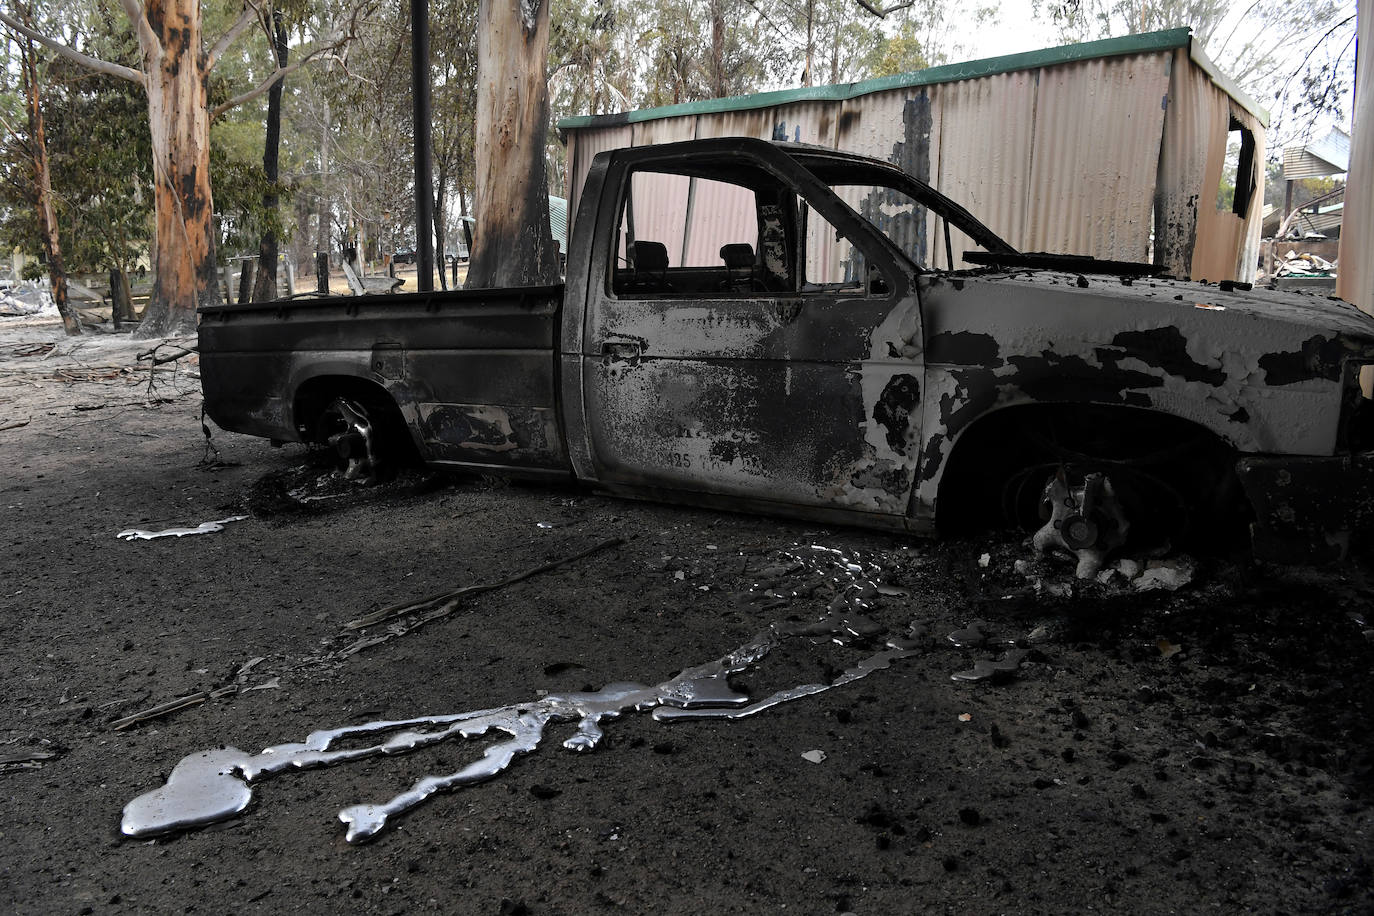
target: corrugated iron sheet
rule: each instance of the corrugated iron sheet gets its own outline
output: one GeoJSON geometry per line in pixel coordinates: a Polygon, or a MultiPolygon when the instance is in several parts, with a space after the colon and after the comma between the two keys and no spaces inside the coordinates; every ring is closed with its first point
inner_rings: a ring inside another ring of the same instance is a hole
{"type": "MultiPolygon", "coordinates": [[[[1033,199],[1029,192],[1036,132],[1038,72],[1017,72],[936,87],[934,99],[938,120],[937,188],[961,204],[987,226],[1018,248],[1026,246],[1027,227],[1037,219],[1029,210],[1047,203],[1033,199]]],[[[944,227],[932,225],[933,263],[945,265],[944,227]]],[[[960,253],[972,246],[967,237],[955,231],[950,245],[958,266],[960,253]]]]}
{"type": "Polygon", "coordinates": [[[1169,74],[1166,60],[1160,55],[1139,55],[1130,57],[1097,59],[1041,71],[1037,89],[1035,126],[1026,215],[1018,247],[1035,251],[1068,252],[1115,260],[1144,261],[1149,257],[1153,204],[1169,74]]]}
{"type": "Polygon", "coordinates": [[[781,136],[790,141],[830,147],[835,147],[836,125],[839,109],[838,103],[831,101],[806,101],[780,106],[773,109],[773,137],[781,136]]]}
{"type": "Polygon", "coordinates": [[[1288,180],[1299,180],[1322,177],[1338,174],[1345,171],[1299,147],[1283,150],[1283,179],[1288,180]]]}
{"type": "MultiPolygon", "coordinates": [[[[1225,114],[1217,103],[1209,78],[1205,74],[1191,70],[1186,52],[1175,52],[1172,62],[1169,96],[1161,148],[1155,218],[1155,258],[1169,274],[1179,277],[1190,276],[1197,235],[1201,194],[1209,169],[1209,154],[1214,144],[1209,144],[1207,138],[1219,132],[1224,138],[1227,126],[1225,114]]],[[[1219,181],[1221,154],[1217,152],[1215,181],[1219,181]]],[[[1215,198],[1215,182],[1211,187],[1215,198]]]]}
{"type": "Polygon", "coordinates": [[[760,139],[772,139],[775,120],[771,107],[748,111],[731,111],[696,115],[696,135],[698,139],[735,136],[753,137],[760,139]]]}
{"type": "Polygon", "coordinates": [[[628,125],[614,127],[572,131],[567,132],[568,183],[565,192],[570,213],[575,215],[580,201],[580,194],[593,159],[597,153],[632,145],[632,128],[628,125]]]}

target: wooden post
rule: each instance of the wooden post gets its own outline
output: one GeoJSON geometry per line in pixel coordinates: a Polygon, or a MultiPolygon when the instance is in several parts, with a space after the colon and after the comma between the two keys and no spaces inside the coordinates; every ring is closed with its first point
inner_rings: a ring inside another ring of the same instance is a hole
{"type": "Polygon", "coordinates": [[[329,295],[329,256],[327,251],[316,251],[316,267],[317,291],[323,295],[329,295]]]}
{"type": "Polygon", "coordinates": [[[414,144],[414,194],[416,205],[416,246],[417,288],[421,293],[434,290],[434,223],[432,177],[432,129],[430,75],[429,0],[411,0],[412,38],[412,88],[414,144]]]}
{"type": "Polygon", "coordinates": [[[255,262],[250,259],[242,259],[241,264],[241,269],[238,296],[238,303],[246,303],[252,301],[254,282],[255,262]]]}
{"type": "Polygon", "coordinates": [[[115,328],[119,330],[122,320],[133,318],[131,298],[131,292],[128,279],[122,270],[116,267],[110,269],[110,295],[112,306],[112,320],[115,328]]]}

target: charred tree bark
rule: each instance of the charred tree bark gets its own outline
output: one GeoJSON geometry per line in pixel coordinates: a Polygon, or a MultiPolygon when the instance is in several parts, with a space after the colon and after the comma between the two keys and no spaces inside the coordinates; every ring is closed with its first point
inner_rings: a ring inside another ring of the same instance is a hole
{"type": "Polygon", "coordinates": [[[711,31],[711,64],[710,75],[712,95],[716,98],[724,97],[726,93],[724,75],[724,36],[725,32],[724,13],[724,0],[711,0],[710,5],[711,31]]]}
{"type": "MultiPolygon", "coordinates": [[[[263,207],[269,213],[276,213],[279,203],[276,187],[279,176],[279,153],[281,126],[281,111],[284,79],[276,81],[269,91],[263,164],[264,175],[269,184],[269,190],[263,194],[263,207]]],[[[260,245],[258,271],[252,298],[256,303],[277,298],[277,281],[278,241],[275,231],[269,228],[263,235],[260,245]]],[[[279,68],[285,68],[288,63],[289,49],[285,24],[280,11],[273,11],[273,18],[276,62],[279,68]]]]}
{"type": "Polygon", "coordinates": [[[70,336],[80,335],[82,331],[79,317],[69,303],[67,292],[67,282],[51,188],[51,176],[47,152],[45,128],[40,100],[35,48],[32,41],[25,39],[19,43],[29,132],[29,151],[32,159],[34,200],[48,268],[52,296],[61,316],[66,333],[70,336]]]}
{"type": "Polygon", "coordinates": [[[198,306],[219,304],[210,177],[209,115],[206,72],[201,67],[201,22],[197,0],[146,0],[139,29],[150,115],[156,231],[153,256],[156,278],[150,302],[135,336],[152,337],[194,333],[198,306]]]}
{"type": "Polygon", "coordinates": [[[428,0],[411,0],[412,36],[412,65],[415,199],[416,211],[416,245],[417,291],[428,292],[434,289],[434,243],[435,213],[433,209],[432,168],[432,115],[428,0]]]}
{"type": "Polygon", "coordinates": [[[441,165],[434,185],[433,218],[433,234],[435,245],[435,260],[437,264],[441,287],[444,291],[449,288],[447,279],[445,250],[447,241],[446,222],[443,215],[445,211],[445,196],[446,169],[441,165]]]}
{"type": "Polygon", "coordinates": [[[470,288],[550,284],[559,281],[557,254],[551,235],[544,162],[544,148],[548,117],[546,72],[549,29],[549,0],[481,0],[479,11],[478,58],[478,96],[476,110],[476,237],[466,285],[470,288]]]}

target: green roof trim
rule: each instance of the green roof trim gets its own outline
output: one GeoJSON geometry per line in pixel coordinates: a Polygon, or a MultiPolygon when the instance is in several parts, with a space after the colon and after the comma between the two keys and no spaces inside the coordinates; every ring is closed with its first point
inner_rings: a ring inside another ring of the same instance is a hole
{"type": "Polygon", "coordinates": [[[1261,125],[1267,129],[1270,122],[1270,114],[1242,90],[1232,78],[1222,72],[1207,56],[1197,42],[1193,42],[1190,52],[1190,58],[1209,76],[1213,82],[1259,121],[1261,125]]]}
{"type": "Polygon", "coordinates": [[[842,101],[877,92],[987,77],[1000,74],[1092,59],[1188,48],[1191,56],[1209,75],[1213,81],[1268,126],[1268,114],[1240,91],[1231,80],[1219,71],[1196,46],[1189,28],[1179,28],[1050,48],[946,65],[859,82],[763,92],[749,95],[692,102],[606,115],[579,116],[562,119],[556,125],[559,130],[612,127],[667,118],[750,110],[809,101],[842,101]]]}

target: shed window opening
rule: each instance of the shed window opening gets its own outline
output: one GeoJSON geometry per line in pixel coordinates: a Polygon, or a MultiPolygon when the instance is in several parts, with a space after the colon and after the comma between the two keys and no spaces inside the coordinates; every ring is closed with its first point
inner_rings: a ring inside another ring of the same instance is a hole
{"type": "Polygon", "coordinates": [[[1230,122],[1224,162],[1217,193],[1217,211],[1232,213],[1243,218],[1247,214],[1258,183],[1255,157],[1256,145],[1253,133],[1232,116],[1230,122]]]}

